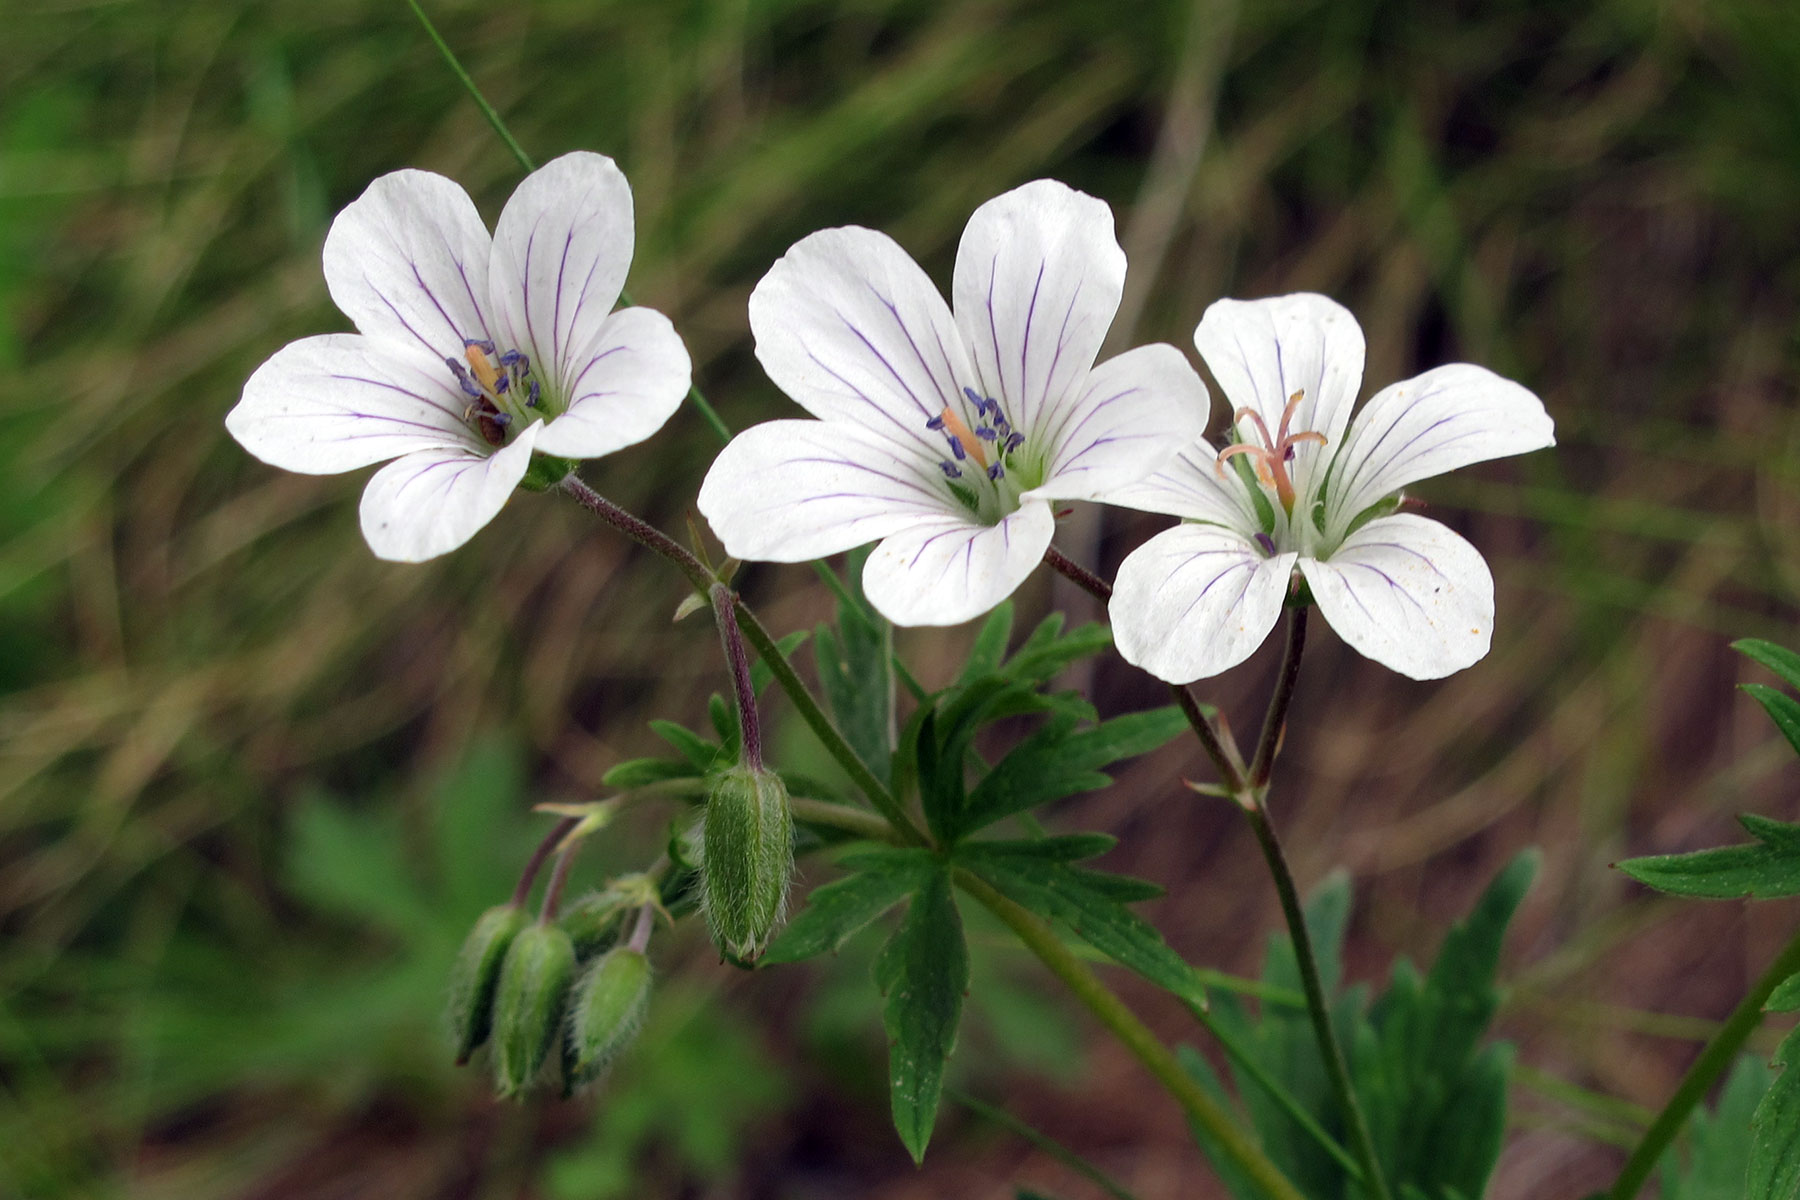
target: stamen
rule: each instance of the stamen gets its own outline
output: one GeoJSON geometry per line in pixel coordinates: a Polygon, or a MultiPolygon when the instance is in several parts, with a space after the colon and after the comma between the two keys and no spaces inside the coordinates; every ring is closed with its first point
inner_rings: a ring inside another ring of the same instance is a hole
{"type": "Polygon", "coordinates": [[[1002,464],[997,461],[989,467],[987,471],[988,478],[992,481],[997,481],[1005,476],[1002,464]]]}
{"type": "Polygon", "coordinates": [[[949,444],[955,459],[960,461],[966,459],[967,454],[961,441],[953,436],[949,440],[949,444]]]}
{"type": "Polygon", "coordinates": [[[538,380],[532,379],[529,385],[529,390],[524,404],[528,407],[538,407],[541,395],[541,388],[538,380]]]}
{"type": "Polygon", "coordinates": [[[947,460],[943,460],[939,464],[945,475],[949,478],[953,479],[960,478],[962,473],[953,461],[947,460]]]}
{"type": "Polygon", "coordinates": [[[492,350],[492,343],[479,343],[470,341],[465,343],[465,356],[470,370],[486,391],[497,394],[497,381],[500,376],[487,356],[492,350]]]}
{"type": "Polygon", "coordinates": [[[1267,558],[1276,555],[1277,548],[1273,538],[1265,532],[1260,531],[1254,534],[1254,539],[1263,550],[1267,558]]]}
{"type": "Polygon", "coordinates": [[[976,428],[975,433],[977,437],[985,441],[996,441],[999,435],[993,428],[983,425],[976,428]]]}
{"type": "Polygon", "coordinates": [[[958,414],[947,406],[938,416],[950,435],[953,452],[961,459],[965,450],[974,458],[978,465],[985,467],[988,465],[986,456],[977,438],[958,414]]]}
{"type": "Polygon", "coordinates": [[[929,430],[936,431],[941,431],[945,426],[944,418],[940,415],[928,419],[926,426],[929,430]]]}

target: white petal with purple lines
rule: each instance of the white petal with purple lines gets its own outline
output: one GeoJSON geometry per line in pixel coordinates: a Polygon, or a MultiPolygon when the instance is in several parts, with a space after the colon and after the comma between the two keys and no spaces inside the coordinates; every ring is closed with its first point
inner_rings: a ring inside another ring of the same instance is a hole
{"type": "Polygon", "coordinates": [[[963,406],[961,388],[977,380],[944,300],[924,272],[890,237],[862,227],[821,230],[797,242],[767,273],[750,296],[749,313],[758,358],[771,380],[805,409],[823,419],[855,422],[902,446],[915,446],[936,456],[943,448],[942,438],[926,429],[926,422],[950,405],[963,406]]]}
{"type": "Polygon", "coordinates": [[[307,474],[339,473],[431,447],[477,447],[472,433],[460,418],[465,402],[446,371],[430,372],[414,355],[383,353],[378,344],[361,335],[338,333],[302,339],[279,350],[248,379],[241,400],[226,417],[227,429],[251,454],[275,467],[307,474]]]}
{"type": "Polygon", "coordinates": [[[689,390],[691,367],[686,348],[667,317],[649,308],[633,307],[615,312],[600,325],[584,361],[573,370],[568,381],[568,409],[545,424],[537,448],[544,453],[578,459],[599,457],[644,440],[657,432],[679,407],[689,390]]]}
{"type": "Polygon", "coordinates": [[[424,450],[400,457],[375,474],[365,489],[360,510],[363,535],[376,556],[390,561],[421,562],[461,547],[496,515],[526,472],[540,423],[522,429],[508,446],[491,454],[473,448],[424,450]]]}
{"type": "Polygon", "coordinates": [[[334,220],[324,246],[324,275],[334,303],[363,333],[399,347],[415,348],[429,361],[462,354],[463,340],[487,338],[489,235],[472,201],[462,188],[447,178],[426,171],[402,170],[378,178],[334,220]]]}
{"type": "Polygon", "coordinates": [[[1195,439],[1163,469],[1142,480],[1112,490],[1100,498],[1106,502],[1142,511],[1176,516],[1232,529],[1245,537],[1252,537],[1260,526],[1246,490],[1227,466],[1221,473],[1215,448],[1204,439],[1195,439]]]}
{"type": "Polygon", "coordinates": [[[1120,656],[1166,682],[1185,683],[1219,674],[1249,657],[1273,628],[1279,616],[1297,555],[1291,552],[1266,558],[1256,544],[1227,529],[1186,523],[1154,537],[1127,557],[1118,572],[1109,611],[1120,656]]]}
{"type": "Polygon", "coordinates": [[[1294,412],[1291,429],[1324,434],[1325,446],[1307,443],[1297,446],[1291,470],[1298,493],[1310,496],[1312,479],[1335,456],[1361,383],[1366,347],[1361,329],[1351,312],[1326,297],[1308,292],[1251,301],[1222,299],[1209,306],[1195,331],[1195,345],[1213,373],[1233,411],[1248,407],[1259,414],[1271,435],[1277,434],[1290,398],[1297,392],[1304,393],[1294,412]]]}
{"type": "Polygon", "coordinates": [[[934,521],[950,514],[952,504],[935,463],[897,449],[881,437],[853,423],[797,419],[768,422],[739,433],[714,462],[702,486],[697,504],[730,555],[743,560],[797,562],[856,547],[925,521],[934,521]]]}
{"type": "Polygon", "coordinates": [[[1441,678],[1478,662],[1489,650],[1494,618],[1493,580],[1479,551],[1441,523],[1407,513],[1374,519],[1354,533],[1325,563],[1304,559],[1299,562],[1321,612],[1345,642],[1364,655],[1416,680],[1441,678]]]}
{"type": "Polygon", "coordinates": [[[1011,594],[1041,561],[1052,537],[1055,522],[1048,503],[1029,500],[994,525],[982,525],[958,515],[933,516],[888,536],[871,554],[864,569],[863,587],[873,606],[895,624],[906,626],[959,624],[987,612],[1011,594]]]}
{"type": "Polygon", "coordinates": [[[1468,465],[1554,445],[1554,425],[1537,396],[1520,385],[1472,364],[1449,364],[1378,392],[1359,414],[1335,460],[1328,483],[1329,529],[1342,529],[1367,508],[1406,485],[1468,465]]]}
{"type": "Polygon", "coordinates": [[[1125,257],[1114,236],[1112,212],[1105,202],[1052,180],[1038,180],[991,199],[974,212],[965,230],[956,259],[953,289],[956,322],[974,356],[987,394],[1000,400],[1016,426],[1034,438],[1074,401],[1118,308],[1126,267],[1125,257]]]}
{"type": "Polygon", "coordinates": [[[1147,471],[1169,461],[1182,447],[1194,443],[1203,431],[1209,406],[1206,388],[1185,356],[1168,344],[1153,344],[1132,349],[1092,369],[1073,403],[1061,407],[1056,426],[1042,435],[1053,450],[1043,485],[1032,494],[1058,499],[1105,499],[1111,491],[1142,480],[1147,471]]]}
{"type": "Polygon", "coordinates": [[[625,177],[611,159],[588,151],[561,156],[528,176],[510,197],[495,228],[490,271],[497,344],[526,352],[557,403],[567,402],[576,374],[592,360],[596,340],[623,287],[633,253],[634,224],[632,195],[625,177]]]}

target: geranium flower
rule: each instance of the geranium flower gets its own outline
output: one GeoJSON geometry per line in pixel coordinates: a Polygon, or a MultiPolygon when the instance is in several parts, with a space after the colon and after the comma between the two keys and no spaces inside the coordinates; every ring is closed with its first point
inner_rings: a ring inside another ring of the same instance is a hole
{"type": "Polygon", "coordinates": [[[628,183],[611,158],[579,151],[559,158],[526,177],[507,202],[492,239],[469,196],[455,183],[431,172],[405,170],[382,176],[336,217],[324,245],[324,273],[332,299],[361,332],[312,336],[285,346],[252,374],[225,425],[251,454],[277,467],[309,474],[340,473],[394,458],[369,481],[360,507],[363,534],[378,558],[420,562],[459,547],[494,516],[531,466],[533,453],[566,460],[596,458],[647,438],[675,411],[689,387],[690,361],[680,338],[664,315],[638,306],[614,312],[633,253],[633,207],[628,183]]]}
{"type": "Polygon", "coordinates": [[[1154,471],[1203,430],[1208,396],[1192,365],[1171,345],[1145,345],[1093,366],[1118,305],[1126,266],[1106,203],[1048,179],[1028,184],[981,205],[965,228],[953,272],[954,315],[920,267],[889,236],[858,226],[823,230],[800,241],[761,279],[748,304],[758,357],[771,380],[816,418],[772,421],[744,431],[718,456],[701,488],[698,505],[732,557],[749,560],[800,562],[880,539],[864,570],[863,587],[876,608],[899,625],[946,625],[978,616],[1008,596],[1041,560],[1053,534],[1052,500],[1090,499],[1154,471]]]}
{"type": "Polygon", "coordinates": [[[1483,557],[1467,541],[1438,522],[1397,510],[1400,488],[1458,467],[1554,445],[1553,423],[1535,394],[1478,366],[1454,363],[1381,390],[1350,420],[1366,353],[1360,328],[1348,311],[1323,296],[1302,294],[1249,302],[1223,299],[1209,307],[1195,333],[1196,345],[1235,410],[1235,444],[1219,449],[1200,439],[1156,476],[1105,495],[1113,503],[1187,518],[1130,554],[1119,571],[1109,611],[1121,656],[1166,681],[1185,682],[1216,674],[1248,658],[1275,625],[1297,566],[1324,616],[1353,649],[1413,679],[1440,678],[1477,662],[1489,649],[1494,613],[1493,581],[1483,557]]]}

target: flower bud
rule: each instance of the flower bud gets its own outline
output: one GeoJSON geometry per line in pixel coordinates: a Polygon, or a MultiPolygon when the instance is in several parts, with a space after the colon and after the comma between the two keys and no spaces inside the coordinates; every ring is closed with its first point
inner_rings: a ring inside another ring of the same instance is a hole
{"type": "Polygon", "coordinates": [[[456,1063],[461,1066],[489,1036],[496,987],[508,948],[529,919],[523,908],[509,904],[487,909],[476,922],[459,953],[451,972],[448,1001],[448,1020],[451,1036],[456,1048],[456,1063]]]}
{"type": "Polygon", "coordinates": [[[622,945],[597,958],[576,984],[571,998],[564,1052],[565,1081],[571,1090],[595,1079],[635,1035],[648,1008],[651,977],[650,963],[644,952],[622,945]]]}
{"type": "Polygon", "coordinates": [[[705,809],[702,865],[705,911],[714,940],[724,954],[747,960],[759,953],[782,916],[792,865],[793,824],[786,789],[777,775],[768,770],[740,765],[715,776],[705,809]]]}
{"type": "Polygon", "coordinates": [[[585,960],[616,940],[620,915],[629,905],[629,898],[612,889],[589,893],[564,908],[556,924],[571,936],[578,960],[585,960]]]}
{"type": "Polygon", "coordinates": [[[560,1028],[564,1007],[575,964],[575,951],[569,934],[556,926],[534,923],[518,933],[508,950],[499,977],[493,1008],[494,1064],[498,1089],[503,1096],[516,1096],[534,1081],[560,1028]]]}

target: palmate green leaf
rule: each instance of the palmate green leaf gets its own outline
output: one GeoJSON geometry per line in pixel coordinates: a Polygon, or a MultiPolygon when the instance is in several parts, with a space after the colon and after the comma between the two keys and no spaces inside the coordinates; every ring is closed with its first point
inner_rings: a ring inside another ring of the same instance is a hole
{"type": "Polygon", "coordinates": [[[1800,825],[1791,825],[1744,813],[1738,819],[1757,842],[1680,854],[1642,857],[1619,862],[1618,868],[1645,885],[1673,894],[1713,899],[1772,898],[1800,894],[1800,825]]]}
{"type": "Polygon", "coordinates": [[[1115,717],[1088,730],[1073,733],[1066,722],[1053,722],[1019,744],[989,772],[969,796],[963,822],[968,831],[1066,796],[1107,786],[1112,780],[1097,768],[1156,749],[1186,731],[1186,720],[1175,706],[1167,707],[1115,717]]]}
{"type": "Polygon", "coordinates": [[[1103,623],[1087,623],[1063,635],[1064,616],[1060,613],[1053,613],[1040,623],[1001,668],[1001,672],[1012,679],[1034,683],[1046,682],[1067,666],[1079,659],[1103,652],[1112,645],[1111,629],[1103,623]]]}
{"type": "Polygon", "coordinates": [[[1014,606],[1008,599],[996,607],[983,624],[970,650],[964,667],[957,680],[957,684],[968,684],[983,676],[998,672],[1004,659],[1013,624],[1014,606]]]}
{"type": "Polygon", "coordinates": [[[1660,1161],[1660,1200],[1744,1200],[1753,1134],[1752,1121],[1759,1102],[1768,1091],[1771,1073],[1767,1065],[1754,1055],[1742,1055],[1726,1080],[1713,1111],[1698,1109],[1688,1118],[1684,1147],[1679,1142],[1665,1151],[1660,1161]]]}
{"type": "Polygon", "coordinates": [[[955,859],[1016,902],[1038,914],[1065,924],[1098,951],[1178,996],[1204,1005],[1204,989],[1192,967],[1169,947],[1155,928],[1124,906],[1128,900],[1142,899],[1154,885],[1075,867],[1057,857],[1037,852],[1037,842],[974,842],[961,845],[955,859]]]}
{"type": "Polygon", "coordinates": [[[1774,1061],[1780,1071],[1757,1106],[1752,1121],[1752,1138],[1745,1196],[1749,1200],[1796,1200],[1800,1195],[1800,1030],[1789,1034],[1776,1049],[1774,1061]]]}
{"type": "Polygon", "coordinates": [[[1731,644],[1733,648],[1771,670],[1791,686],[1800,689],[1800,654],[1771,642],[1758,639],[1742,639],[1731,644]]]}
{"type": "Polygon", "coordinates": [[[849,856],[839,864],[853,873],[813,890],[804,909],[790,921],[760,960],[765,965],[798,961],[828,952],[836,952],[848,939],[920,887],[933,868],[933,861],[926,850],[894,849],[849,856]]]}
{"type": "Polygon", "coordinates": [[[969,976],[969,961],[960,917],[951,890],[947,868],[940,864],[927,875],[911,899],[903,922],[882,951],[875,966],[876,983],[886,996],[883,1015],[889,1042],[890,1099],[895,1129],[916,1162],[922,1161],[939,1106],[946,1063],[954,1048],[969,976]]]}

